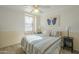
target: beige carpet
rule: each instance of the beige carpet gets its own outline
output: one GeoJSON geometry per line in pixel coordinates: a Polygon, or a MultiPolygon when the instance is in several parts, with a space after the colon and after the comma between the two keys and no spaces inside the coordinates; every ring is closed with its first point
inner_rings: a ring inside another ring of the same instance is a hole
{"type": "Polygon", "coordinates": [[[2,48],[1,47],[0,51],[4,51],[13,52],[17,54],[24,54],[24,52],[21,47],[21,44],[16,44],[8,47],[2,48]]]}
{"type": "MultiPolygon", "coordinates": [[[[15,54],[24,54],[26,53],[22,50],[20,42],[19,44],[16,44],[8,47],[2,48],[1,47],[0,51],[7,51],[12,54],[12,53],[15,54]]],[[[61,53],[62,54],[72,54],[71,52],[72,51],[67,50],[63,50],[62,48],[61,53]]],[[[75,51],[73,54],[76,54],[75,51]]]]}

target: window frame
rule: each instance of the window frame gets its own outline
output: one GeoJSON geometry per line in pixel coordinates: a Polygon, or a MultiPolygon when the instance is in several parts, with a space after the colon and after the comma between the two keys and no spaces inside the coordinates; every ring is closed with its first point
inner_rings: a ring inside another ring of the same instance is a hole
{"type": "Polygon", "coordinates": [[[33,21],[32,22],[32,31],[25,31],[25,18],[24,21],[24,27],[25,35],[27,33],[31,33],[35,32],[35,26],[36,28],[35,20],[35,16],[33,15],[25,14],[25,16],[27,16],[32,17],[33,21]]]}

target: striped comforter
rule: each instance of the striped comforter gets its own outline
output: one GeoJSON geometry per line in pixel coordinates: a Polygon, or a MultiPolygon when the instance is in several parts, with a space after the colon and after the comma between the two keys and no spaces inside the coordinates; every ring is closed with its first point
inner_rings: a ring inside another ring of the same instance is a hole
{"type": "Polygon", "coordinates": [[[42,35],[28,35],[24,37],[23,38],[21,42],[21,45],[24,51],[29,54],[45,54],[50,53],[48,54],[55,53],[59,53],[61,40],[60,37],[50,37],[42,35]]]}

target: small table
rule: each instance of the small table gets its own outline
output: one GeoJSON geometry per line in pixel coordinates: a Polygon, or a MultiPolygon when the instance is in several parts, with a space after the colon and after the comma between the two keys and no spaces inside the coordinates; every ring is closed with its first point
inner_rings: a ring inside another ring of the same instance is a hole
{"type": "Polygon", "coordinates": [[[73,37],[64,36],[63,39],[64,39],[63,42],[63,49],[66,48],[72,49],[71,50],[72,53],[73,51],[73,37]]]}

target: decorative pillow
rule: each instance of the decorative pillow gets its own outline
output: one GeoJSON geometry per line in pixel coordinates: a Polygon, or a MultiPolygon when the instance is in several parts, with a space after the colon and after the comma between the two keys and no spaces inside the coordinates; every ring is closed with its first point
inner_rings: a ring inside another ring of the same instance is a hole
{"type": "Polygon", "coordinates": [[[51,32],[51,36],[59,36],[59,32],[55,30],[52,30],[51,32]]]}
{"type": "Polygon", "coordinates": [[[60,32],[56,30],[45,30],[41,33],[43,33],[43,35],[48,36],[60,36],[60,32]]]}
{"type": "Polygon", "coordinates": [[[48,30],[44,30],[42,33],[44,34],[42,35],[49,36],[49,32],[50,33],[48,30]]]}

